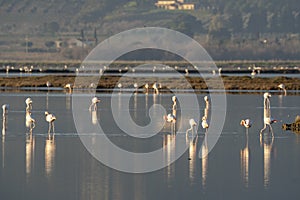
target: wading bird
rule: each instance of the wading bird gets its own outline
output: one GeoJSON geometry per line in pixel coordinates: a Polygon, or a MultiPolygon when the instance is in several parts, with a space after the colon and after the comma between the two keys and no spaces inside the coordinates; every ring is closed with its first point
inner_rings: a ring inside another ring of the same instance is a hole
{"type": "Polygon", "coordinates": [[[92,102],[89,108],[90,111],[92,111],[92,107],[95,112],[97,109],[97,103],[101,102],[100,101],[97,97],[93,97],[92,100],[92,102]]]}
{"type": "Polygon", "coordinates": [[[279,84],[278,87],[280,90],[283,90],[284,94],[285,97],[287,94],[287,90],[286,92],[285,85],[283,84],[279,84]]]}
{"type": "Polygon", "coordinates": [[[166,122],[170,122],[175,123],[176,121],[176,117],[172,114],[167,114],[169,115],[164,115],[164,117],[163,117],[166,122]]]}
{"type": "Polygon", "coordinates": [[[271,116],[270,102],[269,98],[271,97],[271,94],[267,92],[265,93],[264,94],[264,126],[261,130],[260,132],[260,136],[261,136],[264,130],[265,130],[268,125],[269,127],[269,131],[271,131],[272,135],[273,138],[274,136],[274,135],[271,125],[272,123],[276,123],[278,121],[274,119],[271,116]]]}
{"type": "Polygon", "coordinates": [[[154,93],[157,94],[159,94],[159,90],[158,87],[159,87],[157,83],[155,82],[152,87],[154,89],[154,93]]]}
{"type": "Polygon", "coordinates": [[[241,120],[240,125],[245,127],[246,129],[246,133],[248,133],[248,129],[252,126],[252,121],[251,120],[247,118],[248,119],[245,119],[241,120]]]}
{"type": "Polygon", "coordinates": [[[64,88],[68,89],[68,93],[72,93],[72,85],[69,83],[65,85],[64,88]]]}
{"type": "Polygon", "coordinates": [[[173,105],[172,108],[174,110],[176,110],[177,106],[177,97],[176,96],[172,96],[173,105]]]}
{"type": "Polygon", "coordinates": [[[189,120],[190,127],[191,128],[187,129],[186,134],[186,136],[188,136],[188,132],[191,131],[192,131],[192,134],[194,134],[194,127],[198,126],[197,125],[197,124],[193,118],[189,120]]]}
{"type": "Polygon", "coordinates": [[[27,98],[25,101],[26,105],[26,112],[31,112],[32,108],[32,102],[33,102],[31,98],[27,98]]]}
{"type": "Polygon", "coordinates": [[[31,112],[26,112],[26,122],[25,123],[27,128],[29,128],[29,132],[31,135],[33,128],[35,128],[35,121],[31,116],[31,112]]]}
{"type": "Polygon", "coordinates": [[[202,124],[201,124],[203,129],[207,130],[206,131],[206,133],[209,127],[207,120],[207,119],[204,115],[202,118],[202,124]]]}
{"type": "Polygon", "coordinates": [[[48,134],[50,134],[51,129],[51,127],[54,134],[54,122],[56,119],[56,117],[52,114],[50,114],[50,113],[46,111],[45,114],[46,120],[49,124],[48,134]]]}
{"type": "Polygon", "coordinates": [[[3,137],[6,133],[7,125],[7,117],[9,106],[8,104],[3,104],[5,105],[2,105],[3,114],[2,123],[3,121],[2,132],[3,137]]]}
{"type": "Polygon", "coordinates": [[[252,126],[252,121],[249,119],[243,119],[242,121],[241,119],[240,125],[243,126],[248,129],[249,128],[252,126]]]}

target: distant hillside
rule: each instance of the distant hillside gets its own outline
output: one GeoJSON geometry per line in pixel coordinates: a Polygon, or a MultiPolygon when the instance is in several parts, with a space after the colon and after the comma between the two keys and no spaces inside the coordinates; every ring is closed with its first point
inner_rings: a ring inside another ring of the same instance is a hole
{"type": "Polygon", "coordinates": [[[30,39],[32,51],[51,51],[52,46],[46,44],[58,39],[71,38],[96,38],[100,41],[114,34],[131,28],[149,26],[156,26],[169,28],[183,32],[199,41],[208,47],[216,57],[222,59],[223,55],[230,56],[232,60],[238,58],[245,54],[251,57],[262,55],[262,59],[268,59],[278,55],[292,59],[297,58],[300,50],[293,50],[294,45],[299,45],[300,35],[300,5],[299,0],[202,0],[185,0],[195,4],[195,10],[188,11],[159,9],[155,5],[156,0],[50,0],[0,0],[0,50],[6,52],[24,50],[25,42],[30,39]]]}
{"type": "Polygon", "coordinates": [[[66,32],[77,31],[83,28],[88,29],[94,27],[99,28],[100,34],[112,33],[137,26],[145,25],[154,26],[164,26],[177,29],[190,29],[189,24],[199,27],[189,30],[194,34],[204,31],[218,35],[218,32],[224,33],[229,32],[237,33],[242,32],[265,32],[296,33],[300,33],[300,5],[298,0],[253,0],[249,1],[243,0],[191,0],[187,2],[194,2],[197,8],[193,11],[168,11],[159,9],[155,7],[155,0],[137,0],[135,1],[123,0],[40,0],[0,0],[0,19],[1,23],[0,28],[1,33],[14,33],[41,34],[57,32],[66,32]]]}

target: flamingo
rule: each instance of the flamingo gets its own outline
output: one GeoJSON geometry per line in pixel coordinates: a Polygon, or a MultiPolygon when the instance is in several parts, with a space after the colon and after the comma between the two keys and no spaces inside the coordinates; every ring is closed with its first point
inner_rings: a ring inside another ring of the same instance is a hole
{"type": "Polygon", "coordinates": [[[246,129],[246,133],[248,133],[248,129],[252,126],[252,121],[251,120],[247,118],[248,119],[245,119],[241,120],[240,125],[245,127],[246,129]]]}
{"type": "Polygon", "coordinates": [[[33,102],[31,98],[27,98],[25,101],[26,105],[26,112],[30,112],[32,108],[32,104],[33,102]]]}
{"type": "Polygon", "coordinates": [[[204,96],[204,100],[206,104],[206,108],[208,109],[210,104],[209,105],[209,101],[208,96],[204,96]]]}
{"type": "Polygon", "coordinates": [[[158,87],[159,87],[157,83],[155,82],[152,87],[154,89],[154,93],[157,94],[159,93],[158,87]]]}
{"type": "Polygon", "coordinates": [[[31,116],[31,112],[26,112],[26,120],[25,124],[26,122],[26,127],[28,127],[30,131],[28,132],[32,133],[33,128],[35,128],[35,121],[31,116]]]}
{"type": "Polygon", "coordinates": [[[147,82],[144,86],[145,90],[146,90],[146,94],[148,94],[149,86],[149,84],[147,82]]]}
{"type": "Polygon", "coordinates": [[[167,114],[169,115],[164,115],[164,117],[163,117],[165,121],[171,123],[169,122],[174,123],[176,122],[176,117],[172,114],[167,114]]]}
{"type": "Polygon", "coordinates": [[[169,115],[164,115],[163,117],[166,122],[171,123],[172,123],[171,130],[172,133],[175,133],[176,131],[176,116],[175,116],[172,114],[167,114],[169,115]]]}
{"type": "Polygon", "coordinates": [[[118,83],[118,85],[117,85],[120,91],[121,91],[122,85],[122,83],[118,83]]]}
{"type": "Polygon", "coordinates": [[[93,110],[96,111],[97,109],[97,103],[101,102],[99,101],[101,100],[96,97],[93,97],[92,100],[92,102],[89,108],[90,112],[91,111],[93,106],[93,110]]]}
{"type": "Polygon", "coordinates": [[[202,119],[202,124],[201,124],[203,129],[207,129],[205,130],[207,131],[209,127],[209,124],[208,124],[206,116],[203,116],[202,119]]]}
{"type": "Polygon", "coordinates": [[[3,116],[4,116],[8,113],[9,105],[10,104],[3,104],[2,107],[3,112],[3,116]]]}
{"type": "Polygon", "coordinates": [[[133,85],[135,89],[136,94],[138,91],[138,85],[139,84],[135,83],[133,85]]]}
{"type": "Polygon", "coordinates": [[[271,131],[272,135],[273,138],[274,136],[274,135],[271,125],[272,123],[276,123],[278,121],[276,120],[271,117],[270,102],[269,98],[271,97],[271,94],[267,92],[265,93],[264,94],[264,126],[262,130],[261,128],[260,135],[261,136],[263,131],[266,129],[267,125],[269,126],[269,131],[271,131]]]}
{"type": "Polygon", "coordinates": [[[45,113],[46,119],[46,120],[49,124],[48,134],[50,135],[51,127],[52,129],[54,134],[54,122],[56,119],[56,117],[52,114],[50,114],[50,113],[46,111],[45,113]]]}
{"type": "Polygon", "coordinates": [[[3,113],[3,117],[2,121],[3,120],[2,135],[4,136],[6,134],[7,124],[7,117],[9,105],[8,104],[4,104],[3,106],[2,104],[3,113]]]}
{"type": "Polygon", "coordinates": [[[172,98],[173,104],[172,109],[175,110],[177,106],[177,97],[176,96],[172,96],[172,98]]]}
{"type": "Polygon", "coordinates": [[[51,83],[48,81],[47,80],[46,85],[49,91],[49,87],[51,87],[51,83]]]}
{"type": "Polygon", "coordinates": [[[287,94],[287,92],[285,88],[285,85],[281,83],[281,84],[278,85],[278,88],[281,90],[283,90],[284,94],[285,97],[287,94]]]}
{"type": "Polygon", "coordinates": [[[72,84],[69,83],[65,85],[65,86],[63,87],[68,89],[68,93],[72,93],[72,84]]]}
{"type": "Polygon", "coordinates": [[[190,127],[191,128],[187,129],[186,134],[187,137],[189,131],[192,131],[192,134],[194,134],[194,127],[198,125],[197,124],[193,118],[192,117],[189,121],[190,127]]]}
{"type": "Polygon", "coordinates": [[[243,126],[248,129],[249,128],[252,126],[252,121],[249,119],[243,119],[242,121],[241,119],[240,125],[243,126]]]}

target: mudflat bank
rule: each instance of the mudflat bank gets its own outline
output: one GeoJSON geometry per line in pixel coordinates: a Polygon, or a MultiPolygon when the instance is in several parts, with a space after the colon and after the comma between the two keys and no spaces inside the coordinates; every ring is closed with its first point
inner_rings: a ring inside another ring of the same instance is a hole
{"type": "Polygon", "coordinates": [[[213,77],[205,79],[198,77],[167,78],[163,77],[159,78],[155,77],[131,77],[109,76],[102,76],[100,81],[98,77],[82,77],[68,76],[60,75],[62,76],[48,75],[50,76],[24,77],[0,77],[0,87],[4,88],[39,87],[46,87],[47,80],[51,83],[51,87],[64,87],[67,83],[71,83],[74,88],[88,88],[96,85],[98,89],[111,89],[116,87],[120,83],[122,84],[122,88],[133,88],[136,82],[141,89],[147,82],[150,89],[153,83],[160,83],[162,88],[181,89],[189,89],[191,88],[199,90],[204,89],[208,89],[208,84],[211,89],[220,89],[222,86],[218,80],[222,80],[226,90],[274,90],[278,89],[278,85],[282,83],[284,84],[287,90],[300,90],[300,78],[295,78],[283,77],[281,76],[269,78],[256,77],[252,78],[247,76],[231,76],[213,77]],[[212,83],[217,81],[217,84],[213,85],[206,83],[212,83]]]}

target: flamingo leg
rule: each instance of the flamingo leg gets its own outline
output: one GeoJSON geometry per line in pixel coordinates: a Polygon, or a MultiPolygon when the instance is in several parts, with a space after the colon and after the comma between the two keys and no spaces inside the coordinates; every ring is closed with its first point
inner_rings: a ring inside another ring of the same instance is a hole
{"type": "Polygon", "coordinates": [[[50,134],[51,128],[51,122],[49,122],[48,134],[50,134]]]}
{"type": "Polygon", "coordinates": [[[54,122],[50,123],[52,124],[53,135],[55,131],[54,122]]]}
{"type": "Polygon", "coordinates": [[[266,124],[264,122],[264,126],[262,130],[261,128],[260,134],[261,136],[263,132],[266,128],[266,124]]]}
{"type": "Polygon", "coordinates": [[[273,139],[274,135],[273,130],[271,125],[269,125],[269,131],[271,132],[272,136],[273,139]]]}

